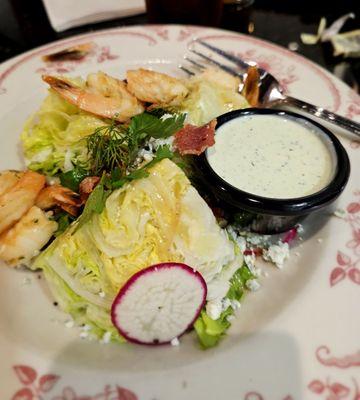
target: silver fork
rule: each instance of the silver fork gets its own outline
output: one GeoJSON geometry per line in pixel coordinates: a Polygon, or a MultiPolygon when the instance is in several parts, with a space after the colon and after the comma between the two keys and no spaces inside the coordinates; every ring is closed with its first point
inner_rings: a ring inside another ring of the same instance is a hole
{"type": "MultiPolygon", "coordinates": [[[[353,133],[360,137],[360,124],[356,122],[320,107],[314,105],[285,94],[283,89],[277,79],[267,71],[258,67],[260,77],[259,86],[259,102],[262,107],[268,107],[277,104],[284,104],[298,109],[302,111],[336,125],[353,133]]],[[[198,43],[236,65],[235,68],[224,64],[203,53],[191,48],[189,50],[205,61],[216,66],[225,71],[244,80],[248,67],[258,65],[252,61],[246,61],[230,53],[201,40],[198,40],[194,43],[198,43]]],[[[197,60],[185,56],[184,59],[190,63],[197,69],[202,69],[206,67],[204,64],[197,60]]],[[[182,65],[178,66],[189,75],[195,74],[192,70],[182,65]]],[[[243,87],[239,87],[240,93],[243,87]]]]}

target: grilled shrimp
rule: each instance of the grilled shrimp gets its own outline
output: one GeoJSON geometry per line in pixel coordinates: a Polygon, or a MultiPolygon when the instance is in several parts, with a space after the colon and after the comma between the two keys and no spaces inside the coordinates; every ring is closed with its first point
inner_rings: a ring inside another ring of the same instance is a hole
{"type": "Polygon", "coordinates": [[[84,89],[63,78],[47,75],[43,75],[42,79],[63,98],[83,110],[102,117],[114,119],[120,122],[124,122],[134,116],[143,112],[144,108],[137,98],[128,91],[125,83],[102,72],[89,74],[84,89]]]}
{"type": "Polygon", "coordinates": [[[15,266],[23,264],[27,266],[31,259],[37,255],[44,245],[48,242],[58,226],[57,222],[49,220],[45,212],[33,205],[22,218],[11,228],[0,235],[0,259],[6,262],[8,265],[15,266]]]}
{"type": "Polygon", "coordinates": [[[128,70],[126,76],[128,90],[135,96],[142,101],[161,105],[179,105],[188,93],[188,89],[186,87],[180,80],[161,73],[140,68],[137,70],[128,70]]]}
{"type": "Polygon", "coordinates": [[[26,171],[17,179],[9,178],[14,185],[8,186],[8,190],[4,191],[0,196],[0,234],[9,228],[19,220],[34,204],[36,198],[45,184],[45,177],[35,172],[30,171],[26,171]]]}
{"type": "Polygon", "coordinates": [[[229,90],[238,91],[241,82],[240,78],[233,76],[226,72],[220,69],[216,68],[207,68],[201,73],[195,76],[195,80],[206,80],[215,84],[220,85],[229,90]]]}
{"type": "Polygon", "coordinates": [[[6,170],[8,171],[4,171],[0,172],[0,196],[1,196],[12,187],[17,183],[23,174],[21,172],[10,170],[6,170]]]}
{"type": "Polygon", "coordinates": [[[41,191],[36,199],[35,204],[40,208],[46,210],[58,206],[72,215],[76,216],[79,208],[82,204],[79,194],[76,193],[67,188],[63,187],[59,185],[53,185],[45,188],[41,191]]]}

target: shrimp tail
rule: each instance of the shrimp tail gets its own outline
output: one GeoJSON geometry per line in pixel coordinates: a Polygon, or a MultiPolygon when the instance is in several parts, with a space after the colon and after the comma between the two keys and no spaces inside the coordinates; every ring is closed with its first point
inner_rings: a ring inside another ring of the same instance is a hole
{"type": "Polygon", "coordinates": [[[56,206],[61,208],[66,211],[72,215],[77,216],[79,208],[82,204],[82,201],[79,195],[71,190],[60,185],[53,185],[45,188],[40,192],[35,202],[36,206],[42,209],[47,210],[56,206]]]}

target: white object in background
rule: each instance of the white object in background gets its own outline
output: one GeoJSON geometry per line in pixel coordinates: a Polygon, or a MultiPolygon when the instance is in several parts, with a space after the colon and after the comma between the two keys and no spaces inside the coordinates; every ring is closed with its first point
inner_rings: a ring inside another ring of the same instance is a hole
{"type": "Polygon", "coordinates": [[[74,27],[91,23],[139,14],[145,12],[145,0],[101,0],[78,0],[74,2],[73,0],[43,0],[44,5],[51,24],[54,29],[59,32],[74,27]]]}

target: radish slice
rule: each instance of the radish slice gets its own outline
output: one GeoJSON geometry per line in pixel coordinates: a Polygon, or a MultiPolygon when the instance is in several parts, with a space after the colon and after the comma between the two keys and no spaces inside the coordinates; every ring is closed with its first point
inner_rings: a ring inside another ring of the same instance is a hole
{"type": "Polygon", "coordinates": [[[161,263],[146,268],[133,275],[121,289],[112,304],[111,315],[112,321],[121,335],[131,342],[152,345],[169,343],[173,339],[178,337],[193,325],[206,301],[207,289],[206,283],[201,275],[185,264],[175,263],[161,263]]]}

